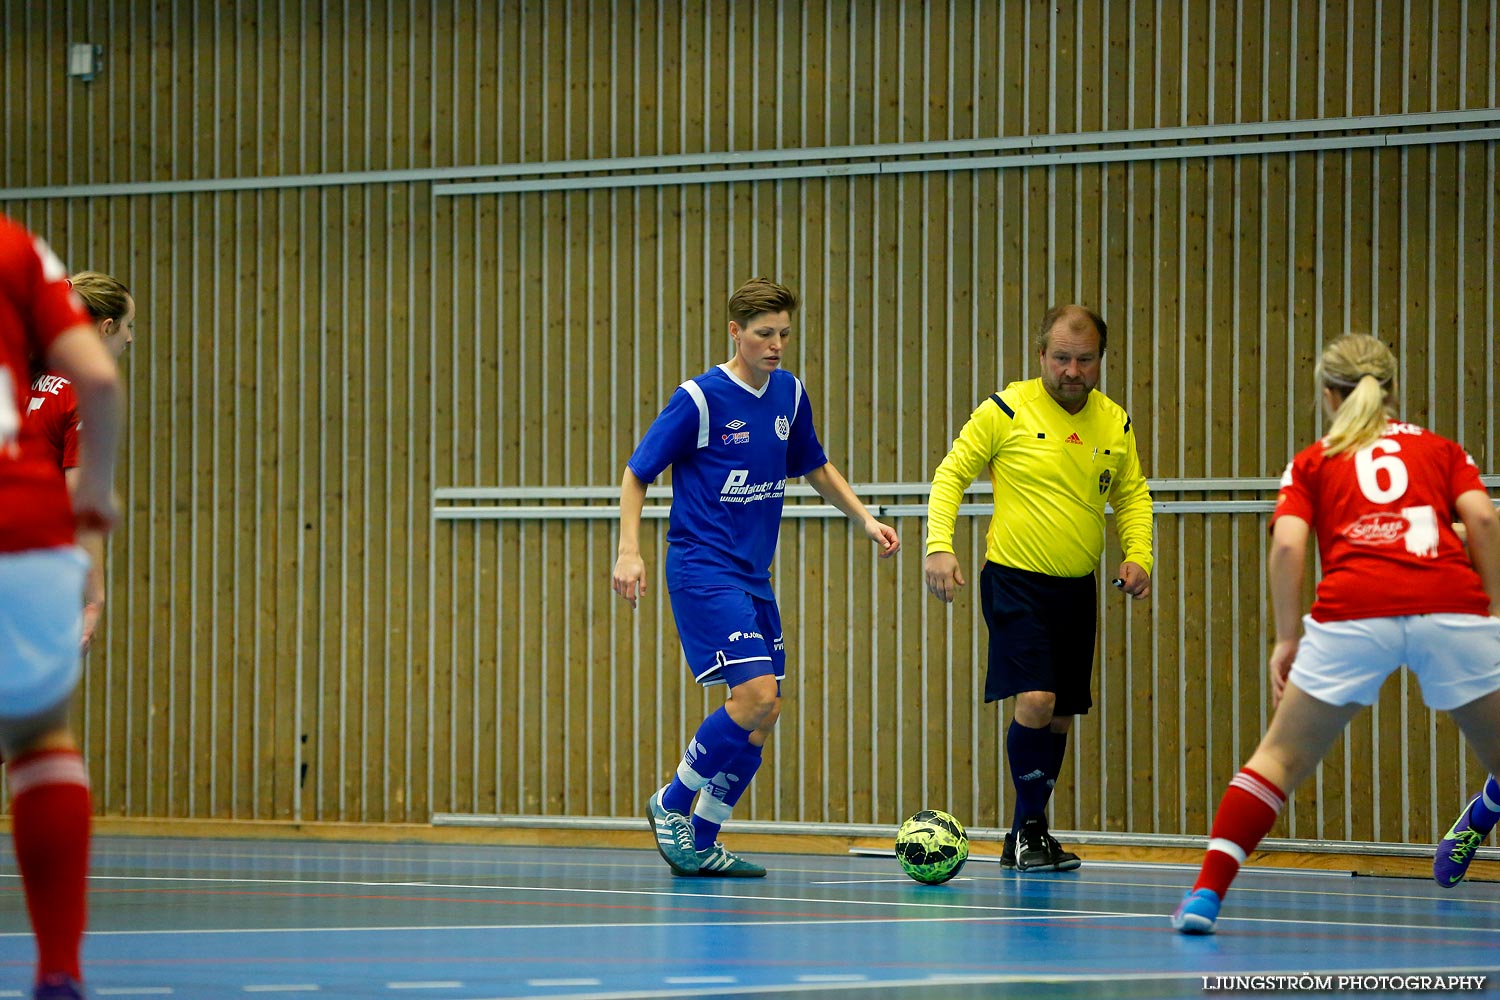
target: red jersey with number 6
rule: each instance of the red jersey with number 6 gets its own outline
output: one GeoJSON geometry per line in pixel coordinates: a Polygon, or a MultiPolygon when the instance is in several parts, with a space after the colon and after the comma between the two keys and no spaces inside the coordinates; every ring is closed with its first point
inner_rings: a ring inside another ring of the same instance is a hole
{"type": "Polygon", "coordinates": [[[1323,573],[1310,615],[1317,622],[1440,613],[1489,615],[1489,599],[1453,527],[1456,497],[1471,490],[1485,490],[1476,465],[1460,445],[1413,424],[1390,420],[1382,437],[1366,448],[1327,457],[1321,440],[1299,453],[1285,471],[1272,521],[1289,514],[1309,522],[1317,536],[1323,573]]]}
{"type": "Polygon", "coordinates": [[[66,282],[64,267],[44,242],[7,217],[0,216],[0,553],[66,545],[73,541],[73,518],[62,469],[23,425],[23,410],[29,401],[32,363],[45,357],[54,340],[62,333],[88,323],[88,316],[66,282]]]}

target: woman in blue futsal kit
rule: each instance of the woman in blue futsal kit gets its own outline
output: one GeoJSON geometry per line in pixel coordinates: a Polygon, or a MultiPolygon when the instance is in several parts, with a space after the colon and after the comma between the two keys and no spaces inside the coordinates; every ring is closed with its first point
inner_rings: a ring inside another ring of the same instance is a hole
{"type": "Polygon", "coordinates": [[[761,877],[766,869],[726,850],[716,836],[761,763],[763,748],[778,718],[786,659],[780,620],[770,576],[787,479],[804,476],[818,493],[859,525],[886,559],[900,550],[897,532],[871,515],[826,456],[816,434],[811,407],[802,382],[782,367],[798,297],[782,285],[757,277],[739,288],[729,299],[729,333],[735,345],[734,358],[680,385],[628,460],[621,487],[621,528],[612,589],[634,607],[647,588],[638,534],[647,487],[670,465],[674,474],[665,579],[687,664],[700,684],[727,686],[726,704],[700,724],[670,782],[650,796],[646,809],[659,851],[676,876],[761,877]]]}

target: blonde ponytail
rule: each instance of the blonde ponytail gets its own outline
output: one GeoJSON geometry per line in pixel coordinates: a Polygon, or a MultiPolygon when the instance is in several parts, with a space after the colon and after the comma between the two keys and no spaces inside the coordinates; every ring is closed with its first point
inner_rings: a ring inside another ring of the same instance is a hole
{"type": "Polygon", "coordinates": [[[84,271],[72,276],[69,281],[73,291],[82,301],[91,317],[97,323],[109,318],[121,323],[129,310],[129,290],[118,278],[97,271],[84,271]]]}
{"type": "Polygon", "coordinates": [[[1388,418],[1394,416],[1386,404],[1387,396],[1394,383],[1397,362],[1389,348],[1374,337],[1363,334],[1349,334],[1336,339],[1322,353],[1317,372],[1320,385],[1333,389],[1344,397],[1324,440],[1324,456],[1332,456],[1347,451],[1357,451],[1372,444],[1382,436],[1388,418]]]}

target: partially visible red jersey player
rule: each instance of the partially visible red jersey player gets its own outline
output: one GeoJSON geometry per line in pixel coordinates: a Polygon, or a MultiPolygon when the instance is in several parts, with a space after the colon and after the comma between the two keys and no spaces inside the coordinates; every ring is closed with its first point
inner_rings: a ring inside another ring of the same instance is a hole
{"type": "Polygon", "coordinates": [[[1326,436],[1298,453],[1284,475],[1271,525],[1272,540],[1267,573],[1277,637],[1268,665],[1276,711],[1260,746],[1229,784],[1212,823],[1209,845],[1197,880],[1171,918],[1173,926],[1185,935],[1214,933],[1223,897],[1241,865],[1269,831],[1288,796],[1317,766],[1354,714],[1377,700],[1384,679],[1404,664],[1417,676],[1427,706],[1450,713],[1487,769],[1500,774],[1500,611],[1500,523],[1471,457],[1456,443],[1396,417],[1391,409],[1397,361],[1387,346],[1369,335],[1349,334],[1326,346],[1316,373],[1324,407],[1333,420],[1326,436]],[[1302,584],[1309,535],[1316,535],[1323,573],[1310,612],[1303,618],[1302,584]],[[1461,520],[1470,540],[1467,553],[1452,526],[1461,520]]]}
{"type": "Polygon", "coordinates": [[[112,483],[123,412],[122,392],[113,359],[66,281],[64,267],[44,242],[14,221],[0,215],[0,749],[6,762],[15,853],[39,954],[33,1000],[76,1000],[83,997],[79,953],[84,926],[91,806],[87,774],[68,721],[69,702],[79,677],[83,595],[87,558],[74,544],[74,527],[107,531],[119,516],[112,483]],[[71,501],[61,468],[22,424],[32,371],[39,364],[66,376],[76,392],[79,412],[79,470],[71,501]]]}
{"type": "MultiPolygon", "coordinates": [[[[49,456],[64,472],[70,491],[75,487],[79,471],[78,427],[80,420],[76,394],[68,377],[50,370],[36,376],[31,385],[31,396],[24,418],[27,436],[41,439],[49,456]]],[[[72,276],[69,282],[75,295],[80,299],[98,336],[117,363],[134,341],[136,310],[135,302],[127,287],[117,277],[87,270],[72,276]]],[[[89,570],[86,578],[81,649],[88,650],[105,603],[103,532],[91,530],[79,531],[76,541],[89,557],[89,570]]]]}

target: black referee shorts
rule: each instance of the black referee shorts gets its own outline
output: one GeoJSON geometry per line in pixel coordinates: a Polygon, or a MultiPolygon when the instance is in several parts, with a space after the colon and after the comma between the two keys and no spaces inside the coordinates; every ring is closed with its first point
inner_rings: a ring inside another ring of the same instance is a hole
{"type": "Polygon", "coordinates": [[[1092,706],[1091,687],[1097,620],[1097,589],[1095,574],[1077,578],[1056,577],[986,562],[981,574],[981,600],[989,634],[988,668],[985,689],[986,702],[998,701],[1026,691],[1047,691],[1056,695],[1055,716],[1085,715],[1092,706]]]}

